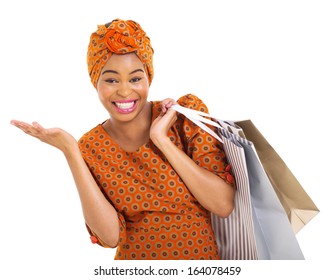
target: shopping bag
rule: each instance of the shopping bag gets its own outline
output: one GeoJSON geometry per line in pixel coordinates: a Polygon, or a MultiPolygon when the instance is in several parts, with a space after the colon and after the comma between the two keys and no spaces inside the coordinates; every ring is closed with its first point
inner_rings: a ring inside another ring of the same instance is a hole
{"type": "Polygon", "coordinates": [[[212,223],[218,246],[222,259],[282,259],[286,260],[291,259],[304,259],[303,255],[286,214],[265,172],[252,143],[246,139],[230,132],[220,125],[224,121],[214,122],[204,117],[211,117],[204,113],[185,108],[175,104],[172,108],[185,116],[214,137],[223,144],[226,155],[230,163],[235,176],[237,186],[237,190],[235,198],[235,208],[228,218],[222,218],[212,213],[212,223]],[[218,135],[204,123],[218,127],[218,135]]]}
{"type": "Polygon", "coordinates": [[[308,194],[305,191],[299,182],[282,159],[261,133],[256,127],[251,120],[237,121],[235,124],[243,130],[238,132],[241,136],[242,135],[253,143],[260,160],[277,195],[284,209],[287,214],[294,231],[296,233],[300,230],[313,218],[319,213],[319,210],[308,194]]]}
{"type": "Polygon", "coordinates": [[[244,150],[241,145],[227,137],[219,137],[224,146],[226,155],[234,173],[237,186],[237,191],[235,197],[235,207],[229,217],[224,219],[212,213],[211,214],[212,225],[221,258],[227,260],[255,260],[259,259],[258,251],[256,243],[253,218],[248,174],[245,159],[246,161],[244,150]]]}
{"type": "Polygon", "coordinates": [[[242,121],[220,121],[220,125],[232,133],[248,139],[253,143],[260,160],[273,187],[289,219],[295,233],[299,231],[313,218],[320,212],[319,210],[313,201],[303,188],[286,164],[257,128],[251,120],[244,120],[242,121]]]}

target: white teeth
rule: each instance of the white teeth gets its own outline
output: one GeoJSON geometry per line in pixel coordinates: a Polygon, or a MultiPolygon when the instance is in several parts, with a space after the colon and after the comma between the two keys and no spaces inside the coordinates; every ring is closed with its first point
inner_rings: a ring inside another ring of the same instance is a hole
{"type": "Polygon", "coordinates": [[[119,103],[115,102],[116,106],[121,109],[129,109],[133,107],[135,103],[134,100],[133,102],[123,103],[119,103]]]}

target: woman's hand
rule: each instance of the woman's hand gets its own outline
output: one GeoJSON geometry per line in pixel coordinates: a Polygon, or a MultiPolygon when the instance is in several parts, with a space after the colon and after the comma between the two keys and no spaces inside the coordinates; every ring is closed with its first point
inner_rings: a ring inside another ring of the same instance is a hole
{"type": "Polygon", "coordinates": [[[177,119],[177,112],[174,110],[169,110],[172,105],[177,104],[176,101],[170,98],[167,98],[161,102],[161,113],[153,122],[150,129],[150,138],[158,147],[162,140],[166,140],[168,138],[167,135],[168,130],[170,129],[177,119]]]}
{"type": "Polygon", "coordinates": [[[72,147],[77,146],[77,141],[73,136],[62,129],[58,128],[51,128],[47,129],[42,127],[39,123],[33,121],[32,125],[21,121],[13,120],[12,119],[11,124],[17,127],[27,134],[36,138],[43,142],[55,147],[62,151],[64,153],[72,148],[72,147]]]}
{"type": "Polygon", "coordinates": [[[173,168],[183,181],[187,187],[200,204],[209,211],[223,217],[227,217],[232,211],[234,207],[234,200],[235,190],[222,179],[212,172],[203,168],[199,165],[184,151],[176,146],[170,139],[167,134],[168,131],[175,122],[177,118],[177,112],[169,108],[176,103],[173,99],[167,99],[162,102],[162,111],[160,116],[153,122],[151,127],[150,136],[153,142],[165,157],[173,168]]]}

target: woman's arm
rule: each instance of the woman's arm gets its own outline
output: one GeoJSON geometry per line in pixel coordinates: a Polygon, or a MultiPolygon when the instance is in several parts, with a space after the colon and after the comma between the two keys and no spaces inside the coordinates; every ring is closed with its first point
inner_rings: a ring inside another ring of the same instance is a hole
{"type": "Polygon", "coordinates": [[[176,102],[169,99],[162,102],[162,115],[157,118],[153,123],[151,127],[150,136],[155,145],[157,146],[166,157],[169,162],[201,205],[211,212],[212,212],[222,217],[227,217],[232,211],[234,207],[234,201],[235,189],[228,184],[222,179],[213,173],[199,166],[185,153],[174,145],[174,144],[167,135],[167,132],[178,118],[176,112],[172,110],[167,110],[176,102]]]}
{"type": "Polygon", "coordinates": [[[12,121],[11,123],[26,133],[44,142],[57,148],[63,152],[70,168],[78,191],[81,202],[84,218],[86,223],[99,238],[106,244],[111,247],[115,247],[117,245],[119,238],[119,225],[117,213],[113,206],[109,203],[100,190],[81,155],[77,142],[74,137],[62,129],[56,128],[46,129],[34,121],[33,125],[32,125],[19,121],[12,121]]]}

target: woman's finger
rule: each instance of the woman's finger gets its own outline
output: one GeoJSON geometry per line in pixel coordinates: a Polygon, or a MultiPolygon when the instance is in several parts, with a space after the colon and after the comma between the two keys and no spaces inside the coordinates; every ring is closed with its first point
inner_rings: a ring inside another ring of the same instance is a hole
{"type": "Polygon", "coordinates": [[[176,101],[174,99],[170,98],[165,98],[167,99],[164,99],[161,103],[162,114],[165,114],[170,107],[175,104],[176,104],[176,101]]]}
{"type": "Polygon", "coordinates": [[[11,123],[13,125],[24,131],[24,132],[28,133],[31,127],[32,126],[22,121],[12,120],[11,123]]]}
{"type": "Polygon", "coordinates": [[[44,130],[44,126],[43,128],[38,122],[33,122],[32,124],[34,128],[35,128],[39,131],[44,130]]]}
{"type": "Polygon", "coordinates": [[[33,123],[33,125],[26,123],[22,121],[14,120],[12,120],[11,123],[13,125],[20,129],[27,134],[31,135],[36,137],[41,131],[43,129],[41,125],[40,125],[36,122],[33,123]]]}
{"type": "Polygon", "coordinates": [[[18,127],[22,127],[27,125],[27,124],[21,121],[15,120],[11,120],[11,122],[10,123],[15,126],[18,127]]]}

